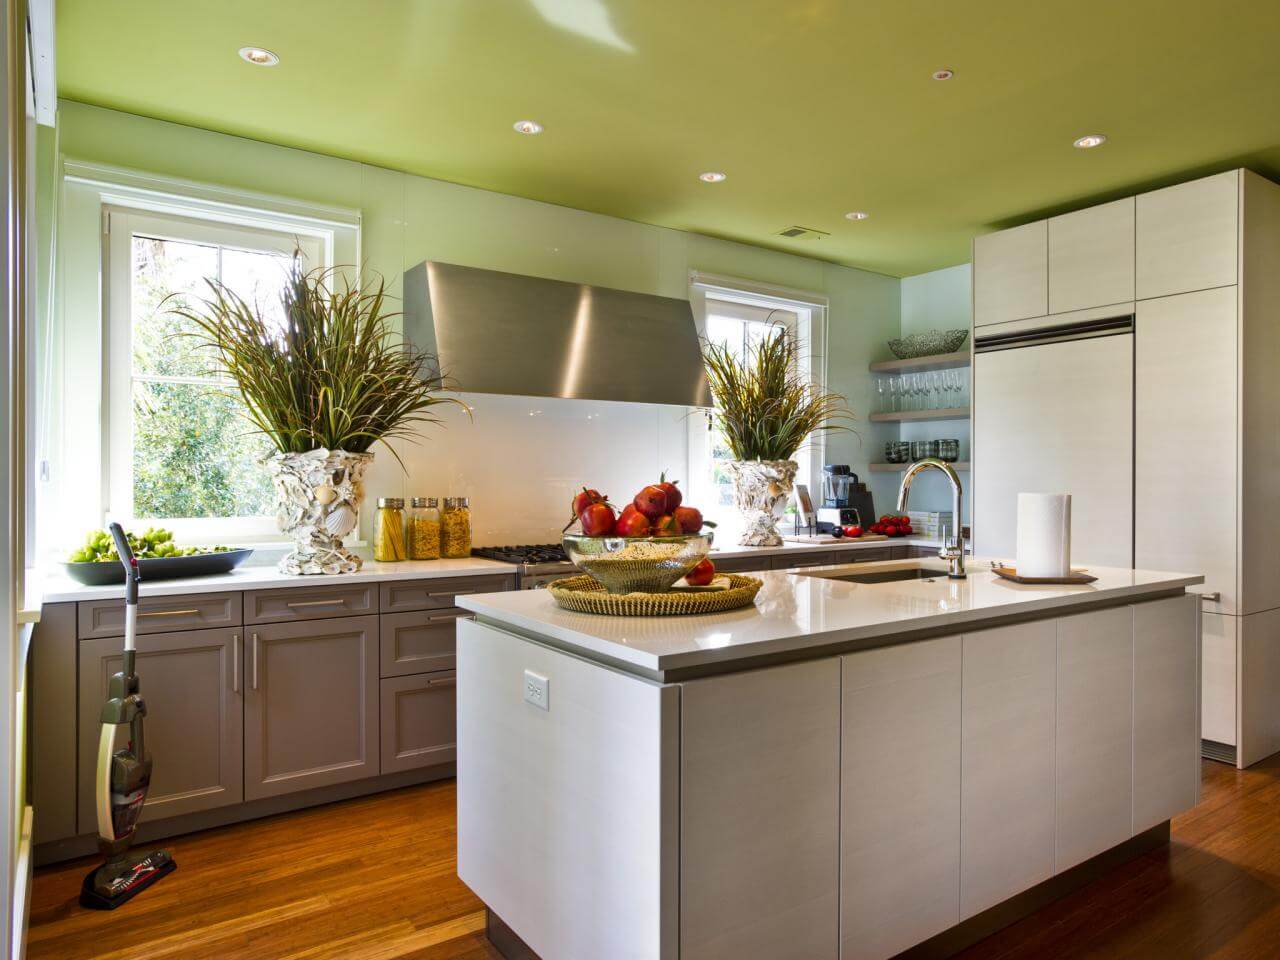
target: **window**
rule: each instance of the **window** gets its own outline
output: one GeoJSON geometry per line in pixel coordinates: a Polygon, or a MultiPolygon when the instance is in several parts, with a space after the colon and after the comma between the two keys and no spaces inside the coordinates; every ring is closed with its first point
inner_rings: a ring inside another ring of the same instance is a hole
{"type": "MultiPolygon", "coordinates": [[[[800,341],[801,375],[820,384],[824,371],[814,345],[820,343],[825,309],[816,297],[812,302],[743,289],[702,285],[695,282],[694,302],[703,304],[702,333],[707,340],[728,345],[742,356],[780,326],[800,341]]],[[[733,457],[716,427],[713,415],[699,413],[690,417],[689,450],[690,493],[694,502],[708,505],[703,509],[708,518],[732,528],[740,521],[733,505],[733,485],[724,464],[733,457]]],[[[812,438],[795,454],[799,467],[797,482],[808,484],[821,467],[822,438],[812,438]]]]}
{"type": "Polygon", "coordinates": [[[222,282],[247,302],[284,319],[281,297],[294,249],[301,249],[307,269],[322,265],[323,243],[317,238],[120,208],[108,208],[108,272],[109,514],[133,526],[165,525],[180,534],[230,539],[274,534],[272,486],[257,462],[271,447],[246,418],[233,384],[218,377],[211,368],[211,357],[193,341],[191,324],[172,312],[175,306],[193,307],[209,294],[206,278],[222,282]]]}

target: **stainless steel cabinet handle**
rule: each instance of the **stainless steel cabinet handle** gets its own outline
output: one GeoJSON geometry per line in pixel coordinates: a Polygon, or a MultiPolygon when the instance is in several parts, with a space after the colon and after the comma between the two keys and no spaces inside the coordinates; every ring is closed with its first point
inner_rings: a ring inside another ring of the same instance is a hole
{"type": "Polygon", "coordinates": [[[450,677],[448,678],[441,678],[428,680],[427,685],[429,687],[437,687],[452,686],[456,684],[456,678],[450,677]]]}
{"type": "Polygon", "coordinates": [[[143,617],[167,617],[190,616],[199,616],[201,611],[198,609],[183,609],[179,610],[159,611],[140,611],[138,616],[143,617]]]}
{"type": "Polygon", "coordinates": [[[459,611],[454,613],[434,616],[429,616],[426,618],[428,622],[442,622],[455,620],[469,615],[465,612],[459,611]]]}
{"type": "Polygon", "coordinates": [[[1210,593],[1205,593],[1199,594],[1202,602],[1211,603],[1217,603],[1222,601],[1222,595],[1221,591],[1215,591],[1210,593]]]}
{"type": "Polygon", "coordinates": [[[347,600],[341,598],[336,599],[304,601],[292,601],[286,602],[287,606],[292,609],[326,606],[345,605],[347,600]]]}
{"type": "Polygon", "coordinates": [[[239,692],[239,654],[240,636],[237,634],[233,634],[232,642],[233,668],[233,692],[239,692]]]}
{"type": "Polygon", "coordinates": [[[478,590],[449,590],[451,591],[437,592],[428,592],[427,597],[446,597],[478,593],[478,590]]]}
{"type": "Polygon", "coordinates": [[[257,691],[258,685],[258,650],[259,644],[258,635],[255,631],[251,636],[252,642],[252,688],[257,691]]]}

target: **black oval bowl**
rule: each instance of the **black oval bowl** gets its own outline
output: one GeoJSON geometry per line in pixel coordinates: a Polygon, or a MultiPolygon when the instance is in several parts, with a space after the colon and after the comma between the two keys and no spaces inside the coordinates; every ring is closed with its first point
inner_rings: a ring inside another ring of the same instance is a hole
{"type": "MultiPolygon", "coordinates": [[[[253,553],[252,548],[179,557],[143,558],[138,560],[141,582],[189,577],[196,577],[230,572],[253,553]]],[[[125,583],[125,573],[123,565],[119,561],[107,562],[67,562],[63,564],[69,576],[80,583],[91,586],[101,586],[125,583]]]]}

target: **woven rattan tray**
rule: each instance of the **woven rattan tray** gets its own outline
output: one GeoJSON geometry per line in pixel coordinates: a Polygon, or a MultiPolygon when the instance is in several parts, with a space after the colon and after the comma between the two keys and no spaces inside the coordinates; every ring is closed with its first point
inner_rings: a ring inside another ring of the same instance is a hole
{"type": "Polygon", "coordinates": [[[554,581],[546,587],[561,607],[578,612],[620,616],[661,616],[699,614],[729,611],[750,605],[763,582],[757,578],[733,574],[722,575],[729,581],[729,588],[721,590],[675,588],[671,592],[658,594],[648,593],[611,594],[593,577],[581,575],[554,581]]]}

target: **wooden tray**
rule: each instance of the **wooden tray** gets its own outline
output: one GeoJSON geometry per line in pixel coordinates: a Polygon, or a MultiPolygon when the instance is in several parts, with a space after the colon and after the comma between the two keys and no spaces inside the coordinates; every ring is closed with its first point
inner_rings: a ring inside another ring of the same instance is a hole
{"type": "Polygon", "coordinates": [[[726,589],[692,588],[673,588],[669,593],[648,593],[610,594],[602,584],[589,575],[581,575],[552,581],[547,588],[560,607],[579,612],[620,616],[658,616],[714,613],[737,609],[752,604],[763,582],[757,578],[734,574],[723,574],[716,578],[729,581],[726,589]]]}
{"type": "Polygon", "coordinates": [[[1049,578],[1023,577],[1017,574],[1016,568],[993,563],[991,567],[992,572],[1003,578],[1014,582],[1026,584],[1086,584],[1094,582],[1099,578],[1088,574],[1083,568],[1073,569],[1068,577],[1062,578],[1049,578]]]}

